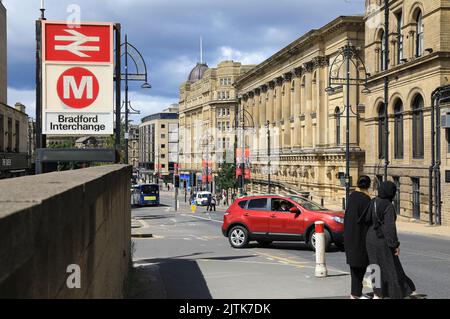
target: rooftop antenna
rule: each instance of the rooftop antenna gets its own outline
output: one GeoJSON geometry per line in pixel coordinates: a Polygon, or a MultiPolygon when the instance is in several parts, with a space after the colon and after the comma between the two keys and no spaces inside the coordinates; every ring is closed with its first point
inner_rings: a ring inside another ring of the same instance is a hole
{"type": "Polygon", "coordinates": [[[200,63],[203,64],[203,41],[201,36],[200,39],[200,63]]]}

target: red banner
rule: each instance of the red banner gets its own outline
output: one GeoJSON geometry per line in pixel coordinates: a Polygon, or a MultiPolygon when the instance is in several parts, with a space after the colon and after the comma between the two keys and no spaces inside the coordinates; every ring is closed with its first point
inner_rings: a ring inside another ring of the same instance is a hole
{"type": "Polygon", "coordinates": [[[207,163],[204,159],[202,162],[202,183],[211,183],[213,179],[212,176],[212,167],[213,163],[212,162],[208,162],[208,166],[207,163]]]}
{"type": "Polygon", "coordinates": [[[244,160],[244,165],[243,162],[242,150],[243,149],[239,148],[236,151],[236,162],[238,165],[236,169],[236,178],[237,178],[242,175],[242,168],[245,167],[244,169],[245,179],[249,180],[251,179],[250,158],[250,149],[248,148],[245,149],[244,160]]]}

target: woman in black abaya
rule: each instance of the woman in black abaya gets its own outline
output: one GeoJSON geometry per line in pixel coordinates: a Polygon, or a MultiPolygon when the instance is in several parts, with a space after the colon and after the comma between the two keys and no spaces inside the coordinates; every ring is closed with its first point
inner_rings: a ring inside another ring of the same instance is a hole
{"type": "Polygon", "coordinates": [[[380,186],[378,191],[379,193],[378,197],[372,201],[371,205],[363,217],[361,221],[366,223],[369,227],[366,239],[366,246],[370,264],[379,266],[381,278],[381,282],[375,284],[374,290],[375,298],[383,298],[402,299],[411,295],[415,290],[414,283],[406,275],[404,271],[399,258],[400,252],[400,243],[397,236],[396,221],[397,216],[392,202],[395,197],[397,190],[396,185],[391,182],[383,182],[380,186]]]}

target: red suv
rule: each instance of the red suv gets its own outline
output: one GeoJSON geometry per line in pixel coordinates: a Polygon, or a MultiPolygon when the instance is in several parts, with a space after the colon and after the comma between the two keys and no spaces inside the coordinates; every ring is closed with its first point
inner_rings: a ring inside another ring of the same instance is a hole
{"type": "Polygon", "coordinates": [[[315,221],[323,221],[325,224],[325,236],[327,249],[333,243],[343,250],[344,213],[327,210],[313,202],[299,196],[293,196],[287,197],[272,195],[265,196],[255,196],[240,198],[235,201],[228,209],[225,214],[222,229],[224,236],[228,237],[232,247],[237,248],[245,248],[249,242],[255,240],[261,245],[268,245],[275,241],[295,241],[306,242],[314,251],[315,247],[315,221]]]}

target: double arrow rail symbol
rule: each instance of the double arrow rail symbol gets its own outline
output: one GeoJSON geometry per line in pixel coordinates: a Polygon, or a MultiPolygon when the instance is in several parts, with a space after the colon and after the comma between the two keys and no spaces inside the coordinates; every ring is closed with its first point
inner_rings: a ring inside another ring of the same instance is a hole
{"type": "Polygon", "coordinates": [[[82,52],[100,52],[100,46],[89,46],[84,44],[88,42],[99,42],[101,37],[95,36],[87,36],[75,30],[67,29],[64,31],[71,35],[55,35],[55,41],[72,41],[72,43],[64,45],[55,45],[55,51],[67,51],[77,56],[85,58],[90,57],[90,56],[82,52]]]}

